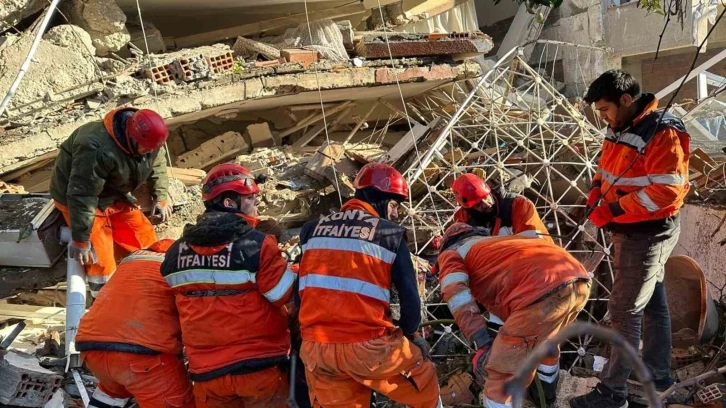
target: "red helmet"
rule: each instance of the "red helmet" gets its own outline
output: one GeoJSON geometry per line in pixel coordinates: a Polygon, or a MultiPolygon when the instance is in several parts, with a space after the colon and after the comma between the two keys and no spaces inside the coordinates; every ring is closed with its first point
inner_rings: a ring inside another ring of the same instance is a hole
{"type": "Polygon", "coordinates": [[[223,192],[232,191],[242,195],[256,194],[260,192],[253,175],[247,168],[235,163],[226,163],[215,166],[206,176],[203,181],[202,192],[203,201],[207,201],[213,199],[223,192]]]}
{"type": "Polygon", "coordinates": [[[167,139],[169,132],[164,120],[158,113],[148,109],[141,109],[134,113],[127,122],[126,127],[127,136],[134,140],[138,145],[151,150],[158,150],[163,146],[167,139]]]}
{"type": "Polygon", "coordinates": [[[368,163],[358,173],[355,179],[354,184],[355,189],[361,189],[371,187],[383,192],[399,195],[407,199],[408,197],[408,189],[406,181],[402,174],[390,165],[379,163],[368,163]]]}
{"type": "Polygon", "coordinates": [[[476,175],[471,173],[468,173],[461,176],[455,180],[452,186],[452,190],[459,205],[465,208],[471,208],[490,196],[491,190],[487,183],[476,175]]]}

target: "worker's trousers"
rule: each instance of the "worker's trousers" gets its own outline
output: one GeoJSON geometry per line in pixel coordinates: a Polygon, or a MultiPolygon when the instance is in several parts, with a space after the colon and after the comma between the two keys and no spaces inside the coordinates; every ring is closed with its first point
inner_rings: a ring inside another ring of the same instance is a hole
{"type": "Polygon", "coordinates": [[[191,408],[195,407],[192,391],[192,384],[188,377],[182,357],[169,354],[147,355],[120,352],[100,351],[87,351],[81,353],[81,358],[88,368],[99,381],[99,385],[91,397],[90,408],[124,407],[129,398],[133,397],[141,408],[163,408],[176,407],[191,408]]]}
{"type": "MultiPolygon", "coordinates": [[[[642,354],[644,362],[651,372],[658,388],[663,389],[671,385],[671,322],[664,284],[665,264],[677,243],[680,232],[680,226],[656,235],[612,233],[615,276],[608,307],[612,328],[620,333],[637,351],[641,338],[641,327],[643,346],[642,354]]],[[[622,396],[627,396],[627,387],[626,382],[633,369],[632,363],[619,348],[613,347],[609,360],[603,369],[602,382],[616,394],[622,396]]]]}
{"type": "MultiPolygon", "coordinates": [[[[90,242],[98,261],[91,266],[86,266],[87,280],[89,287],[94,298],[103,286],[110,278],[116,269],[116,262],[133,251],[149,247],[158,240],[153,227],[141,210],[124,201],[118,201],[103,211],[97,209],[90,237],[90,242]],[[116,252],[114,244],[119,246],[116,252]]],[[[68,207],[56,202],[56,206],[62,213],[67,224],[71,225],[70,213],[68,207]]]]}
{"type": "Polygon", "coordinates": [[[424,359],[420,349],[403,336],[400,330],[392,330],[382,337],[358,343],[343,344],[303,341],[301,348],[301,357],[304,362],[312,407],[337,408],[367,408],[371,406],[372,390],[397,402],[413,408],[433,408],[442,407],[436,370],[432,362],[424,359]]]}
{"type": "Polygon", "coordinates": [[[255,372],[246,374],[230,374],[209,380],[194,382],[194,392],[197,408],[287,408],[287,400],[289,393],[289,386],[287,375],[279,367],[275,366],[255,372]]]}
{"type": "MultiPolygon", "coordinates": [[[[575,319],[588,300],[591,282],[580,280],[568,284],[531,305],[513,312],[505,321],[494,341],[485,363],[486,378],[485,385],[485,407],[494,408],[511,407],[511,397],[504,392],[504,384],[513,377],[534,347],[554,336],[565,326],[575,319]]],[[[538,369],[530,373],[527,384],[531,383],[537,375],[545,387],[556,389],[559,355],[542,362],[538,369]]]]}

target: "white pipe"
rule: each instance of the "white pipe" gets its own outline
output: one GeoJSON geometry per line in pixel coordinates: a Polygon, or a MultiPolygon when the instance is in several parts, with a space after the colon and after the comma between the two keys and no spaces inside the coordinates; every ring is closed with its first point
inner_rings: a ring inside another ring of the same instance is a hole
{"type": "Polygon", "coordinates": [[[20,84],[28,69],[39,44],[50,20],[60,0],[52,0],[52,1],[45,15],[34,40],[28,52],[28,54],[15,79],[4,98],[0,104],[0,117],[3,114],[7,106],[10,102],[20,84]]]}
{"type": "Polygon", "coordinates": [[[69,245],[67,264],[67,288],[66,311],[66,356],[67,358],[66,371],[70,368],[76,368],[81,366],[80,358],[79,354],[75,348],[75,340],[81,318],[85,312],[86,304],[86,274],[85,269],[80,262],[70,257],[70,247],[69,245]]]}

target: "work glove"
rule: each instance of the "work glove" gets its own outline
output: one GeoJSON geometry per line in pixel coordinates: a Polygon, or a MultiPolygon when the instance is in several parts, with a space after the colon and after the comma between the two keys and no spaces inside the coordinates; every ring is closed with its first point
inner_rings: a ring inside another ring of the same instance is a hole
{"type": "Polygon", "coordinates": [[[156,201],[154,207],[152,211],[152,216],[159,214],[162,222],[166,222],[171,216],[173,212],[173,209],[171,205],[169,205],[167,201],[156,201]]]}
{"type": "Polygon", "coordinates": [[[608,204],[598,206],[589,216],[589,219],[599,228],[603,228],[615,218],[608,204]]]}
{"type": "Polygon", "coordinates": [[[69,250],[69,256],[79,262],[83,265],[93,265],[96,261],[95,256],[92,252],[91,246],[90,242],[77,241],[73,240],[71,243],[69,250]]]}
{"type": "Polygon", "coordinates": [[[589,192],[587,203],[586,205],[588,209],[595,207],[595,206],[602,195],[601,188],[597,187],[593,187],[589,192]]]}
{"type": "Polygon", "coordinates": [[[415,345],[420,349],[425,360],[431,360],[429,349],[429,345],[427,341],[421,336],[418,333],[412,336],[407,336],[411,342],[415,345]]]}
{"type": "Polygon", "coordinates": [[[491,349],[491,344],[486,344],[478,349],[474,356],[472,360],[472,368],[476,379],[479,385],[483,384],[487,374],[485,367],[486,360],[491,349]]]}

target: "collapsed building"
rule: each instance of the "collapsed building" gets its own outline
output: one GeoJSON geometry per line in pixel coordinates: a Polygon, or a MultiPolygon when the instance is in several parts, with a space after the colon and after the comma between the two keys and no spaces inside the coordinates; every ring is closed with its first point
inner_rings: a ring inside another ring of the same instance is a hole
{"type": "MultiPolygon", "coordinates": [[[[46,400],[59,393],[58,377],[47,373],[63,354],[62,321],[67,289],[57,276],[64,276],[63,246],[45,244],[60,225],[46,196],[57,148],[78,125],[101,119],[110,109],[125,106],[154,109],[166,119],[171,132],[168,142],[169,177],[174,181],[169,195],[177,211],[169,224],[157,226],[160,236],[174,237],[203,210],[198,189],[205,172],[220,162],[235,161],[268,178],[261,191],[262,230],[278,235],[289,260],[298,253],[296,231],[303,223],[334,210],[353,194],[352,179],[363,164],[383,161],[399,169],[408,180],[412,195],[403,212],[417,266],[426,315],[424,324],[438,362],[445,403],[472,404],[476,391],[465,369],[469,349],[442,302],[430,265],[438,250],[436,243],[456,208],[450,187],[456,175],[473,170],[497,189],[524,194],[534,202],[553,239],[577,256],[595,280],[592,297],[579,319],[607,324],[606,307],[613,273],[608,235],[598,230],[584,217],[586,196],[602,142],[602,123],[566,87],[571,81],[556,75],[550,56],[557,43],[541,42],[518,48],[538,37],[536,28],[497,42],[471,25],[473,2],[407,1],[319,2],[312,2],[310,10],[301,9],[301,2],[279,1],[286,14],[262,6],[243,18],[237,10],[219,18],[219,28],[188,13],[169,18],[163,1],[152,1],[143,21],[134,1],[74,0],[59,9],[58,23],[45,33],[27,76],[0,120],[0,201],[3,211],[0,256],[6,275],[40,270],[43,277],[29,287],[20,277],[0,309],[1,334],[7,334],[19,319],[38,322],[14,345],[42,357],[43,368],[31,369],[47,387],[32,397],[46,400]],[[483,58],[507,41],[515,43],[495,61],[483,58]],[[20,248],[33,248],[38,264],[16,256],[20,248]],[[31,193],[19,202],[17,194],[31,193]]],[[[726,206],[724,162],[718,146],[704,144],[693,151],[691,205],[683,213],[700,219],[682,253],[696,258],[704,270],[682,259],[671,266],[679,274],[668,293],[682,312],[673,328],[680,338],[674,359],[679,381],[691,378],[720,361],[721,353],[698,346],[703,338],[712,341],[713,309],[722,297],[706,283],[726,280],[719,272],[720,212],[726,206]],[[690,298],[678,297],[678,285],[688,284],[690,298]]],[[[29,25],[45,5],[30,0],[13,11],[11,3],[0,15],[6,26],[0,26],[0,90],[8,89],[32,41],[32,28],[21,34],[5,31],[11,26],[29,25]]],[[[562,348],[568,364],[567,396],[582,394],[608,354],[608,346],[585,336],[562,348]]],[[[143,209],[152,207],[148,189],[137,192],[143,209]]],[[[1,403],[32,400],[19,390],[1,403]]],[[[81,397],[71,380],[60,394],[81,397]]],[[[91,377],[76,381],[92,387],[91,377]]]]}

